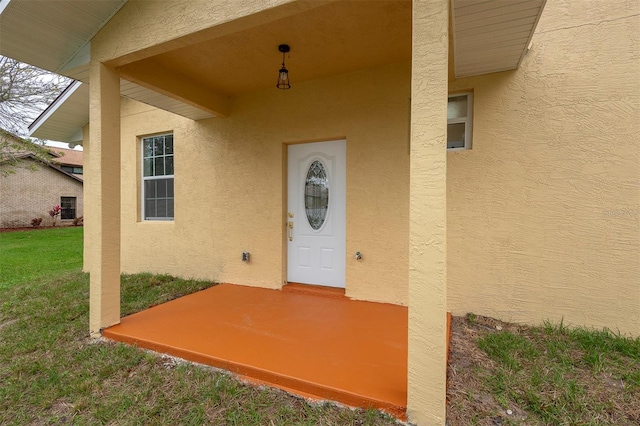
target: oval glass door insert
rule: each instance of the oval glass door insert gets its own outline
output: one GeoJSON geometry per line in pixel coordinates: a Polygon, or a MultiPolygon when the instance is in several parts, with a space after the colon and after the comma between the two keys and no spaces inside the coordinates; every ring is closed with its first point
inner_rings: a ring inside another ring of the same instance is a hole
{"type": "Polygon", "coordinates": [[[321,162],[316,160],[310,165],[305,182],[305,210],[308,221],[313,230],[317,230],[321,228],[325,221],[328,209],[329,191],[329,183],[325,167],[321,162]]]}

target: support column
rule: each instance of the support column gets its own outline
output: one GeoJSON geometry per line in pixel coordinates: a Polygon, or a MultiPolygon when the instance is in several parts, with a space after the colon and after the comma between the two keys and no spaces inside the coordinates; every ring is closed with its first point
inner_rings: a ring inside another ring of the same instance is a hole
{"type": "Polygon", "coordinates": [[[85,210],[90,234],[88,241],[91,253],[89,257],[90,285],[90,332],[92,336],[99,336],[101,329],[120,322],[120,204],[121,198],[120,169],[121,162],[120,151],[120,85],[117,71],[93,60],[90,71],[90,117],[89,136],[90,152],[88,168],[89,175],[85,210]]]}
{"type": "Polygon", "coordinates": [[[408,368],[408,392],[407,415],[409,421],[418,425],[444,425],[446,420],[446,200],[446,152],[448,68],[448,38],[449,0],[413,0],[413,25],[411,125],[410,194],[410,246],[409,291],[408,368]]]}
{"type": "Polygon", "coordinates": [[[91,188],[91,174],[89,173],[90,157],[90,151],[91,145],[89,139],[89,123],[83,127],[83,159],[85,166],[83,180],[83,215],[84,219],[83,228],[83,272],[90,273],[92,261],[92,254],[91,249],[93,245],[91,239],[94,234],[91,230],[91,222],[86,218],[90,217],[89,206],[92,201],[90,198],[92,193],[91,188]]]}

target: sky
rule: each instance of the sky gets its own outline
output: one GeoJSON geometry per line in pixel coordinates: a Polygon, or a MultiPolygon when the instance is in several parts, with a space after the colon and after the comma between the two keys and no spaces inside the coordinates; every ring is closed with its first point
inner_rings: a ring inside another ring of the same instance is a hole
{"type": "MultiPolygon", "coordinates": [[[[48,146],[62,148],[69,148],[69,146],[67,143],[51,141],[47,141],[44,143],[48,146]]],[[[77,145],[73,148],[76,150],[82,151],[83,150],[81,145],[77,145]]]]}
{"type": "MultiPolygon", "coordinates": [[[[36,75],[37,81],[49,82],[58,76],[45,70],[41,70],[37,69],[36,75]]],[[[30,117],[31,121],[35,120],[40,115],[42,111],[37,109],[33,110],[25,108],[18,111],[30,117]]],[[[48,146],[62,148],[70,148],[67,143],[54,141],[45,141],[45,145],[48,146]]],[[[24,136],[26,135],[26,125],[25,125],[22,132],[16,133],[24,136]]],[[[48,105],[41,105],[41,102],[33,105],[42,106],[43,111],[48,105]]],[[[82,146],[76,146],[72,149],[82,150],[82,146]]],[[[8,110],[10,113],[14,107],[10,106],[8,110]]],[[[1,11],[3,1],[0,0],[0,9],[1,11]]],[[[74,80],[68,80],[67,84],[69,84],[74,80]]],[[[32,77],[30,81],[34,81],[32,77]]],[[[4,82],[3,78],[0,82],[4,82]]],[[[4,58],[1,55],[0,58],[4,58]]],[[[17,106],[14,108],[20,108],[17,106]]]]}

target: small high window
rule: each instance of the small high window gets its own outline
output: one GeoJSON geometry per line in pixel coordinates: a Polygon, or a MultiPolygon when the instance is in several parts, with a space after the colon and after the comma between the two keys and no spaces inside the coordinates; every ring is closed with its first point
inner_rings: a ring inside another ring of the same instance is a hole
{"type": "Polygon", "coordinates": [[[83,167],[71,166],[61,166],[61,169],[69,173],[76,174],[83,174],[83,167]]]}
{"type": "Polygon", "coordinates": [[[174,220],[174,173],[173,134],[166,134],[142,138],[142,219],[147,220],[174,220]]]}
{"type": "Polygon", "coordinates": [[[60,205],[61,209],[60,215],[61,219],[76,219],[76,201],[77,201],[76,197],[61,197],[60,205]]]}
{"type": "Polygon", "coordinates": [[[458,94],[449,95],[448,99],[447,118],[447,149],[452,150],[471,149],[472,135],[472,115],[473,93],[460,93],[458,94]]]}

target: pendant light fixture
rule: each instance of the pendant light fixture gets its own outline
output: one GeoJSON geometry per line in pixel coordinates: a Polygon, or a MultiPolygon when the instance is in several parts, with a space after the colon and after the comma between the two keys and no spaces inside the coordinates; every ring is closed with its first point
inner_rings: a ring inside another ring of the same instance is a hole
{"type": "Polygon", "coordinates": [[[286,53],[290,52],[290,46],[286,44],[280,44],[278,49],[283,55],[282,67],[279,71],[278,79],[276,87],[279,89],[285,90],[290,89],[291,85],[289,80],[288,71],[285,66],[285,57],[286,53]]]}

